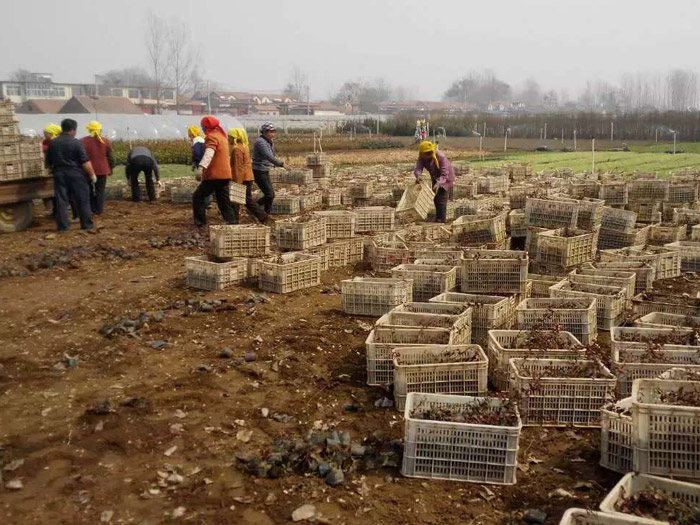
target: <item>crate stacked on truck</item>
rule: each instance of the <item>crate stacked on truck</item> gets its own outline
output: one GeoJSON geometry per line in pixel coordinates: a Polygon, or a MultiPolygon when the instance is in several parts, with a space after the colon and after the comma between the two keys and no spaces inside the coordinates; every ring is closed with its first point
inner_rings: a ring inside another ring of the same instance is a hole
{"type": "Polygon", "coordinates": [[[0,182],[43,177],[47,175],[44,165],[41,140],[22,138],[19,132],[18,120],[14,113],[14,106],[10,100],[0,102],[0,182]]]}

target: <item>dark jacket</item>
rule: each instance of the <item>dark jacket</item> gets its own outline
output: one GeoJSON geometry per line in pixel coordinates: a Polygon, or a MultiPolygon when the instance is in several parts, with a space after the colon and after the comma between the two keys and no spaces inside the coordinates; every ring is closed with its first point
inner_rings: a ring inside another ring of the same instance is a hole
{"type": "Polygon", "coordinates": [[[141,146],[136,146],[131,149],[127,157],[127,168],[132,164],[137,165],[140,167],[149,167],[153,170],[155,178],[158,182],[160,180],[158,163],[152,153],[148,148],[141,146]]]}
{"type": "Polygon", "coordinates": [[[73,136],[66,133],[63,133],[49,143],[46,158],[46,163],[51,169],[54,174],[65,173],[84,173],[82,165],[89,161],[86,151],[81,141],[73,136]]]}
{"type": "Polygon", "coordinates": [[[284,163],[275,156],[274,145],[261,135],[257,139],[254,145],[252,157],[252,166],[254,170],[269,172],[272,167],[280,167],[284,163]]]}

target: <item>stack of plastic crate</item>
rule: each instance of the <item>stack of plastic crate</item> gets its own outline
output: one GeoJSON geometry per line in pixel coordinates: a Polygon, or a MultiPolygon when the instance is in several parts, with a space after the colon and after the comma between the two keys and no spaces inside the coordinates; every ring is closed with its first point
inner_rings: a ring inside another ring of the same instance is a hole
{"type": "Polygon", "coordinates": [[[301,211],[308,211],[317,208],[321,207],[323,200],[322,194],[318,193],[314,193],[299,195],[299,202],[301,211]]]}
{"type": "Polygon", "coordinates": [[[372,241],[368,250],[367,259],[372,269],[379,272],[387,272],[398,265],[409,263],[409,250],[405,243],[398,241],[387,241],[379,239],[372,241]]]}
{"type": "Polygon", "coordinates": [[[370,179],[366,181],[358,181],[352,182],[348,190],[348,195],[356,199],[367,199],[371,197],[373,193],[373,183],[370,179]]]}
{"type": "Polygon", "coordinates": [[[258,265],[258,286],[263,290],[281,294],[288,293],[301,289],[312,287],[320,284],[321,258],[315,255],[293,252],[261,260],[258,265]]]}
{"type": "Polygon", "coordinates": [[[514,209],[509,212],[506,225],[508,234],[513,238],[525,238],[527,234],[527,225],[525,221],[525,214],[523,209],[514,209]]]}
{"type": "Polygon", "coordinates": [[[673,295],[649,291],[635,296],[632,301],[633,311],[635,315],[640,316],[655,312],[668,313],[687,316],[700,316],[700,307],[693,302],[691,304],[681,295],[673,295]]]}
{"type": "Polygon", "coordinates": [[[261,257],[270,254],[270,228],[262,225],[213,225],[209,227],[210,239],[210,253],[214,256],[220,258],[243,257],[261,257]]]}
{"type": "Polygon", "coordinates": [[[466,293],[509,294],[525,293],[527,286],[527,275],[529,259],[527,253],[522,251],[500,250],[488,250],[466,249],[462,263],[461,291],[466,293]]]}
{"type": "Polygon", "coordinates": [[[688,316],[659,312],[652,312],[642,316],[634,321],[634,326],[642,328],[658,328],[681,327],[686,327],[693,328],[700,327],[700,317],[688,316]]]}
{"type": "Polygon", "coordinates": [[[396,307],[384,315],[376,322],[377,326],[442,328],[449,329],[452,333],[452,341],[457,344],[466,344],[471,342],[472,309],[469,305],[452,303],[420,302],[411,301],[396,307]]]}
{"type": "Polygon", "coordinates": [[[585,230],[592,230],[600,226],[602,221],[602,216],[604,205],[604,201],[593,198],[584,198],[578,201],[579,205],[579,210],[577,220],[577,228],[585,230]]]}
{"type": "Polygon", "coordinates": [[[522,330],[550,330],[557,329],[569,332],[573,335],[584,345],[589,345],[597,340],[596,298],[582,298],[578,299],[564,298],[531,298],[523,301],[516,308],[517,327],[522,330]]]}
{"type": "Polygon", "coordinates": [[[662,203],[660,200],[655,202],[644,202],[640,203],[636,202],[627,204],[627,209],[637,214],[637,222],[647,224],[660,222],[662,219],[661,207],[662,203]]]}
{"type": "Polygon", "coordinates": [[[294,215],[299,213],[300,209],[300,201],[299,196],[293,195],[276,195],[272,205],[271,213],[285,215],[294,215]]]}
{"type": "Polygon", "coordinates": [[[597,227],[592,231],[564,228],[543,231],[535,234],[538,238],[533,248],[529,252],[532,263],[532,270],[538,273],[549,274],[563,273],[583,263],[593,261],[596,255],[596,249],[598,240],[599,228],[597,227]]]}
{"type": "Polygon", "coordinates": [[[628,195],[627,181],[609,181],[601,184],[598,198],[604,200],[607,206],[624,206],[629,203],[628,195]]]}
{"type": "Polygon", "coordinates": [[[329,240],[334,239],[343,239],[355,237],[355,227],[357,215],[354,212],[342,210],[336,211],[318,211],[314,212],[315,216],[326,219],[326,235],[329,240]]]}
{"type": "Polygon", "coordinates": [[[601,270],[582,270],[576,269],[568,274],[567,278],[571,283],[578,284],[586,284],[619,287],[623,289],[627,298],[626,307],[631,307],[631,302],[635,294],[636,274],[632,272],[608,272],[601,270]]]}
{"type": "Polygon", "coordinates": [[[510,390],[519,401],[519,407],[524,425],[595,427],[601,427],[601,408],[613,400],[616,382],[615,376],[600,362],[591,360],[534,359],[514,358],[510,360],[511,381],[510,390]]]}
{"type": "Polygon", "coordinates": [[[653,266],[656,270],[655,279],[666,279],[680,276],[681,272],[681,267],[680,254],[676,251],[670,251],[663,247],[659,247],[640,245],[635,245],[624,248],[603,250],[600,251],[600,258],[601,262],[619,262],[646,263],[653,266]]]}
{"type": "Polygon", "coordinates": [[[667,224],[653,224],[651,228],[649,236],[649,244],[662,245],[673,242],[686,240],[687,234],[687,229],[685,225],[667,224]]]}
{"type": "Polygon", "coordinates": [[[485,395],[487,391],[487,378],[488,360],[480,345],[436,345],[423,347],[405,347],[394,353],[394,399],[398,410],[403,411],[407,395],[411,392],[456,395],[485,395]]]}
{"type": "Polygon", "coordinates": [[[655,267],[645,262],[627,262],[623,261],[605,262],[598,261],[594,263],[587,263],[581,266],[579,273],[586,273],[593,270],[608,276],[608,272],[613,272],[610,276],[618,272],[630,272],[635,274],[635,295],[651,290],[653,283],[656,278],[656,271],[655,267]]]}
{"type": "Polygon", "coordinates": [[[322,201],[324,205],[331,207],[342,206],[342,199],[343,191],[338,189],[328,189],[323,191],[322,201]]]}
{"type": "Polygon", "coordinates": [[[478,191],[478,185],[476,179],[464,178],[460,178],[456,180],[455,184],[452,189],[452,199],[462,199],[464,198],[469,199],[473,198],[477,195],[478,191]]]}
{"type": "Polygon", "coordinates": [[[666,179],[638,179],[628,181],[628,193],[629,203],[654,203],[668,200],[669,196],[669,190],[670,182],[666,179]]]}
{"type": "Polygon", "coordinates": [[[303,250],[324,244],[327,242],[326,229],[326,217],[300,217],[275,223],[275,234],[278,247],[285,250],[303,250]]]}
{"type": "Polygon", "coordinates": [[[517,458],[522,424],[516,407],[507,400],[480,397],[409,393],[404,413],[405,426],[403,464],[401,471],[404,476],[412,477],[510,485],[516,483],[517,458]],[[456,417],[474,410],[475,405],[479,411],[491,410],[499,421],[493,425],[455,422],[456,417]],[[511,418],[497,417],[507,410],[512,412],[511,418]],[[435,418],[424,415],[432,412],[443,416],[435,418]]]}
{"type": "Polygon", "coordinates": [[[511,379],[510,360],[516,358],[571,359],[576,360],[583,357],[585,350],[580,341],[569,332],[557,331],[490,330],[488,334],[487,355],[489,362],[489,380],[496,390],[509,392],[511,379]]]}
{"type": "Polygon", "coordinates": [[[14,104],[9,100],[0,100],[0,181],[8,181],[44,177],[49,176],[44,166],[41,141],[34,139],[21,139],[18,124],[18,120],[14,114],[14,104]]]}
{"type": "Polygon", "coordinates": [[[548,275],[532,273],[528,273],[527,279],[532,285],[531,298],[550,298],[550,292],[549,288],[553,285],[565,280],[565,276],[548,275]]]}
{"type": "Polygon", "coordinates": [[[571,196],[577,199],[590,198],[598,198],[600,191],[600,182],[593,180],[583,180],[578,179],[569,181],[568,192],[571,196]]]}
{"type": "Polygon", "coordinates": [[[327,160],[324,152],[317,152],[306,156],[306,161],[307,167],[311,169],[314,179],[322,178],[330,176],[330,165],[327,160]]]}
{"type": "Polygon", "coordinates": [[[681,272],[688,272],[695,273],[700,271],[700,242],[679,240],[680,241],[671,242],[663,245],[665,248],[671,251],[676,251],[680,254],[681,264],[681,272]]]}

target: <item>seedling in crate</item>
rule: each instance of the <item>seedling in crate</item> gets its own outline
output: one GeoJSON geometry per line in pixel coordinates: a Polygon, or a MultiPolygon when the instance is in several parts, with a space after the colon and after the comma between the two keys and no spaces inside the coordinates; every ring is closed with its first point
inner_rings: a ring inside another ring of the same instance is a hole
{"type": "Polygon", "coordinates": [[[514,403],[506,399],[502,405],[493,406],[486,397],[475,403],[458,407],[430,407],[420,404],[413,409],[410,418],[434,421],[500,426],[514,426],[518,424],[518,419],[514,403]]]}
{"type": "Polygon", "coordinates": [[[622,496],[615,506],[615,510],[622,513],[679,525],[695,525],[700,523],[700,509],[691,505],[688,501],[679,498],[668,492],[653,487],[627,496],[623,492],[622,496]]]}

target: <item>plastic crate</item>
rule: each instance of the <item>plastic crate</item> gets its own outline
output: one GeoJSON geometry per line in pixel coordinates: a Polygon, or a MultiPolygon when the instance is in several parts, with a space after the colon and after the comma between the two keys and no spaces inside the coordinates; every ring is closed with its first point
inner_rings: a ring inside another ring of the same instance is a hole
{"type": "Polygon", "coordinates": [[[681,296],[661,294],[647,292],[634,297],[632,303],[634,314],[640,316],[654,312],[658,312],[676,314],[686,316],[700,316],[700,301],[695,304],[688,304],[687,300],[681,296]]]}
{"type": "Polygon", "coordinates": [[[689,208],[677,208],[673,210],[673,215],[672,222],[680,224],[685,224],[689,226],[700,224],[700,210],[693,209],[689,208]]]}
{"type": "Polygon", "coordinates": [[[696,202],[698,199],[698,187],[696,182],[677,182],[671,181],[669,188],[668,202],[673,203],[677,203],[696,202]]]}
{"type": "Polygon", "coordinates": [[[270,228],[262,225],[213,225],[209,227],[210,239],[210,253],[216,257],[222,258],[235,257],[261,257],[270,254],[270,228]]]}
{"type": "Polygon", "coordinates": [[[645,328],[687,327],[696,329],[700,327],[700,316],[695,317],[691,316],[682,315],[659,312],[651,312],[634,321],[635,326],[645,328]]]}
{"type": "Polygon", "coordinates": [[[292,184],[301,186],[313,183],[313,173],[311,169],[290,169],[288,170],[283,168],[270,173],[273,178],[273,181],[281,184],[292,184]]]}
{"type": "Polygon", "coordinates": [[[322,152],[317,152],[312,154],[307,155],[306,162],[307,166],[312,167],[319,166],[327,162],[326,154],[322,152]]]}
{"type": "Polygon", "coordinates": [[[601,262],[646,263],[653,266],[656,270],[655,279],[666,279],[680,276],[681,272],[680,267],[680,253],[657,247],[640,245],[634,245],[626,248],[606,250],[600,251],[600,258],[601,262]]]}
{"type": "Polygon", "coordinates": [[[468,198],[474,198],[478,193],[478,184],[476,180],[470,179],[465,179],[461,178],[456,180],[454,185],[452,189],[452,198],[457,199],[468,198]]]}
{"type": "Polygon", "coordinates": [[[607,495],[600,504],[601,511],[617,516],[622,516],[633,519],[640,516],[618,512],[617,505],[627,498],[637,493],[650,490],[662,491],[686,502],[691,506],[700,508],[700,485],[644,474],[639,474],[630,472],[623,477],[607,495]]]}
{"type": "Polygon", "coordinates": [[[461,291],[467,293],[488,293],[492,294],[507,293],[524,293],[527,285],[528,257],[527,253],[522,251],[492,250],[478,250],[466,249],[464,255],[461,271],[461,291]]]}
{"type": "Polygon", "coordinates": [[[585,230],[592,230],[601,225],[604,201],[596,198],[584,198],[578,201],[579,209],[577,220],[577,228],[585,230]]]}
{"type": "Polygon", "coordinates": [[[299,218],[275,222],[275,230],[276,242],[279,248],[289,250],[305,250],[320,245],[325,244],[327,240],[326,233],[326,219],[322,217],[307,218],[303,221],[299,218]]]}
{"type": "Polygon", "coordinates": [[[404,412],[405,426],[403,462],[401,471],[404,476],[412,477],[510,485],[516,483],[517,457],[522,424],[516,410],[517,423],[513,426],[497,426],[416,419],[411,416],[416,408],[458,408],[479,403],[487,403],[497,409],[509,401],[499,399],[431,394],[408,393],[404,412]]]}
{"type": "Polygon", "coordinates": [[[596,298],[582,298],[578,299],[566,298],[537,298],[524,300],[516,307],[517,327],[521,329],[530,330],[534,328],[548,330],[557,329],[569,332],[584,345],[589,345],[597,340],[596,298]]]}
{"type": "Polygon", "coordinates": [[[654,203],[668,200],[670,183],[669,180],[658,179],[656,180],[632,180],[628,182],[628,197],[630,203],[654,203]]]}
{"type": "Polygon", "coordinates": [[[357,217],[356,214],[350,211],[315,211],[314,216],[320,217],[326,219],[326,237],[329,239],[341,239],[350,238],[355,236],[355,226],[357,217]]]}
{"type": "Polygon", "coordinates": [[[598,249],[601,250],[622,248],[637,245],[644,245],[648,242],[651,229],[651,225],[641,227],[632,229],[631,231],[625,233],[601,228],[598,238],[598,249]]]}
{"type": "Polygon", "coordinates": [[[635,294],[635,288],[636,274],[629,272],[609,272],[612,273],[617,273],[617,275],[590,273],[595,271],[595,270],[584,273],[579,273],[579,270],[575,270],[568,274],[569,281],[574,284],[588,284],[606,286],[619,287],[624,289],[627,300],[627,306],[631,306],[631,301],[635,294]]]}
{"type": "Polygon", "coordinates": [[[323,179],[331,175],[331,163],[325,163],[323,164],[313,166],[309,166],[312,171],[312,175],[314,179],[323,179]]]}
{"type": "Polygon", "coordinates": [[[266,291],[283,294],[306,288],[320,285],[321,259],[317,256],[293,252],[262,260],[259,265],[258,282],[259,288],[266,291]]]}
{"type": "Polygon", "coordinates": [[[304,253],[318,256],[321,260],[321,270],[326,271],[332,268],[345,267],[348,263],[348,246],[343,243],[329,243],[304,250],[304,253]]]}
{"type": "Polygon", "coordinates": [[[530,335],[529,331],[515,330],[488,330],[487,354],[489,361],[489,379],[496,390],[508,392],[510,390],[511,372],[509,363],[512,358],[578,359],[583,357],[585,350],[578,339],[568,332],[560,331],[553,333],[553,337],[560,343],[561,348],[529,348],[528,339],[530,335]]]}
{"type": "Polygon", "coordinates": [[[528,226],[551,228],[560,228],[562,227],[575,228],[577,224],[579,208],[579,204],[576,202],[536,199],[528,199],[525,206],[525,220],[528,226]]]}
{"type": "Polygon", "coordinates": [[[224,262],[211,261],[208,256],[199,256],[185,258],[186,272],[186,285],[189,287],[211,291],[217,291],[224,290],[233,285],[241,279],[245,278],[245,275],[239,277],[239,260],[224,262]]]}
{"type": "Polygon", "coordinates": [[[637,221],[637,214],[634,212],[605,206],[602,208],[601,217],[601,229],[623,233],[631,233],[637,221]]]}
{"type": "Polygon", "coordinates": [[[192,198],[193,194],[197,187],[197,184],[178,184],[170,187],[169,193],[171,202],[178,204],[189,204],[192,202],[192,198]]]}
{"type": "Polygon", "coordinates": [[[342,190],[325,190],[323,193],[322,200],[323,204],[330,207],[338,206],[342,205],[342,190]]]}
{"type": "Polygon", "coordinates": [[[635,295],[645,292],[652,289],[653,283],[656,278],[656,271],[655,267],[643,262],[626,262],[621,261],[617,262],[598,262],[591,264],[583,264],[580,271],[584,273],[587,271],[598,271],[605,275],[608,272],[630,272],[635,273],[635,295]]]}
{"type": "Polygon", "coordinates": [[[407,302],[396,307],[376,321],[376,326],[442,328],[450,330],[452,334],[452,341],[456,344],[467,344],[471,342],[472,309],[468,306],[463,304],[407,302]]]}
{"type": "Polygon", "coordinates": [[[531,298],[550,298],[550,292],[549,288],[553,285],[558,283],[567,278],[563,275],[559,276],[555,275],[547,275],[531,273],[528,273],[528,281],[532,283],[531,298]]]}
{"type": "Polygon", "coordinates": [[[345,280],[341,281],[342,309],[345,314],[380,317],[399,305],[412,300],[412,281],[403,279],[371,278],[356,277],[351,280],[345,280]]]}
{"type": "Polygon", "coordinates": [[[611,403],[601,408],[601,444],[600,465],[606,468],[622,474],[632,471],[633,466],[633,426],[631,413],[632,405],[632,398],[628,397],[615,403],[611,403]]]}
{"type": "Polygon", "coordinates": [[[600,185],[599,198],[605,201],[606,206],[613,206],[611,205],[621,206],[626,205],[629,201],[627,183],[623,180],[618,182],[605,182],[600,185]]]}
{"type": "Polygon", "coordinates": [[[510,185],[510,181],[508,175],[505,173],[499,173],[491,176],[479,177],[476,178],[478,193],[483,194],[499,194],[507,191],[510,185]]]}
{"type": "Polygon", "coordinates": [[[554,285],[550,289],[551,298],[563,297],[568,298],[587,297],[596,298],[597,322],[598,329],[607,331],[621,323],[623,318],[627,301],[625,290],[619,287],[577,283],[572,283],[568,279],[554,285]]]}
{"type": "Polygon", "coordinates": [[[451,225],[452,232],[451,237],[452,242],[462,245],[479,245],[489,243],[502,242],[506,237],[506,223],[507,213],[495,213],[459,216],[451,225]]]}
{"type": "Polygon", "coordinates": [[[653,520],[646,520],[638,517],[630,518],[619,515],[615,515],[583,509],[575,508],[570,508],[564,514],[558,525],[669,525],[653,520]]]}
{"type": "Polygon", "coordinates": [[[375,326],[370,333],[365,342],[366,350],[367,376],[367,384],[371,386],[385,386],[393,383],[393,352],[398,348],[404,346],[449,345],[454,344],[451,331],[447,329],[437,328],[407,327],[393,327],[375,326]]]}
{"type": "Polygon", "coordinates": [[[477,396],[487,394],[487,380],[488,360],[480,345],[464,344],[466,345],[454,345],[419,347],[404,347],[394,352],[394,399],[398,410],[403,411],[407,394],[411,392],[456,395],[470,395],[477,396]]]}
{"type": "Polygon", "coordinates": [[[601,422],[600,409],[613,399],[616,379],[605,366],[598,362],[589,360],[533,359],[512,358],[510,362],[511,377],[510,388],[513,396],[517,394],[523,425],[600,427],[601,422]],[[601,377],[539,377],[542,373],[581,367],[596,370],[601,377]]]}
{"type": "Polygon", "coordinates": [[[408,264],[401,264],[391,269],[392,277],[394,278],[413,279],[413,301],[426,301],[444,292],[453,291],[456,287],[456,281],[457,267],[451,266],[435,266],[408,264]]]}
{"type": "Polygon", "coordinates": [[[229,197],[232,204],[246,205],[246,186],[242,184],[237,183],[233,181],[230,181],[229,186],[229,197]]]}
{"type": "Polygon", "coordinates": [[[630,203],[626,206],[628,210],[637,213],[637,223],[651,223],[660,222],[662,217],[661,212],[661,202],[654,202],[652,203],[630,203]]]}
{"type": "Polygon", "coordinates": [[[700,478],[700,407],[692,407],[666,404],[660,400],[660,394],[666,394],[682,388],[686,391],[700,392],[700,382],[650,379],[640,379],[634,382],[632,390],[632,410],[635,450],[633,467],[636,472],[665,476],[675,476],[696,479],[700,478]]]}
{"type": "Polygon", "coordinates": [[[524,211],[520,209],[516,209],[508,212],[507,223],[507,230],[511,237],[525,237],[527,233],[527,227],[525,220],[524,211]]]}
{"type": "Polygon", "coordinates": [[[700,242],[692,241],[677,241],[665,244],[664,246],[667,250],[679,252],[681,261],[681,272],[688,272],[695,273],[700,271],[700,242]]]}
{"type": "Polygon", "coordinates": [[[367,199],[371,197],[373,193],[374,186],[371,180],[365,181],[354,181],[351,185],[348,190],[348,194],[354,198],[360,198],[367,199]]]}
{"type": "Polygon", "coordinates": [[[575,229],[566,229],[548,230],[537,234],[536,250],[530,252],[530,259],[535,265],[556,269],[565,270],[595,259],[598,237],[598,228],[591,232],[575,229]]]}
{"type": "Polygon", "coordinates": [[[373,270],[380,272],[387,272],[398,265],[405,264],[409,262],[409,250],[405,243],[398,241],[373,241],[368,252],[368,261],[373,270]]]}
{"type": "Polygon", "coordinates": [[[432,298],[428,302],[445,303],[453,303],[469,305],[472,309],[472,341],[483,346],[487,343],[488,331],[494,329],[507,329],[513,324],[513,302],[507,297],[450,292],[446,292],[432,298]]]}
{"type": "Polygon", "coordinates": [[[322,206],[322,195],[319,193],[313,193],[311,194],[300,195],[299,198],[300,210],[305,211],[312,210],[322,206]]]}
{"type": "MultiPolygon", "coordinates": [[[[105,187],[105,191],[104,195],[106,200],[120,200],[124,199],[124,194],[126,186],[122,184],[115,184],[113,185],[108,185],[105,187]]],[[[191,200],[187,202],[191,202],[191,200]]]]}
{"type": "Polygon", "coordinates": [[[431,209],[434,205],[433,200],[435,196],[430,185],[424,181],[418,184],[414,183],[408,183],[396,208],[396,217],[405,222],[414,222],[426,219],[431,209]]]}
{"type": "Polygon", "coordinates": [[[352,238],[350,239],[344,239],[337,242],[342,242],[348,246],[348,264],[352,264],[363,261],[364,255],[365,244],[363,238],[352,238]]]}
{"type": "Polygon", "coordinates": [[[395,228],[395,212],[394,208],[377,206],[371,207],[358,208],[354,210],[357,215],[355,232],[376,232],[393,231],[395,228]]]}

